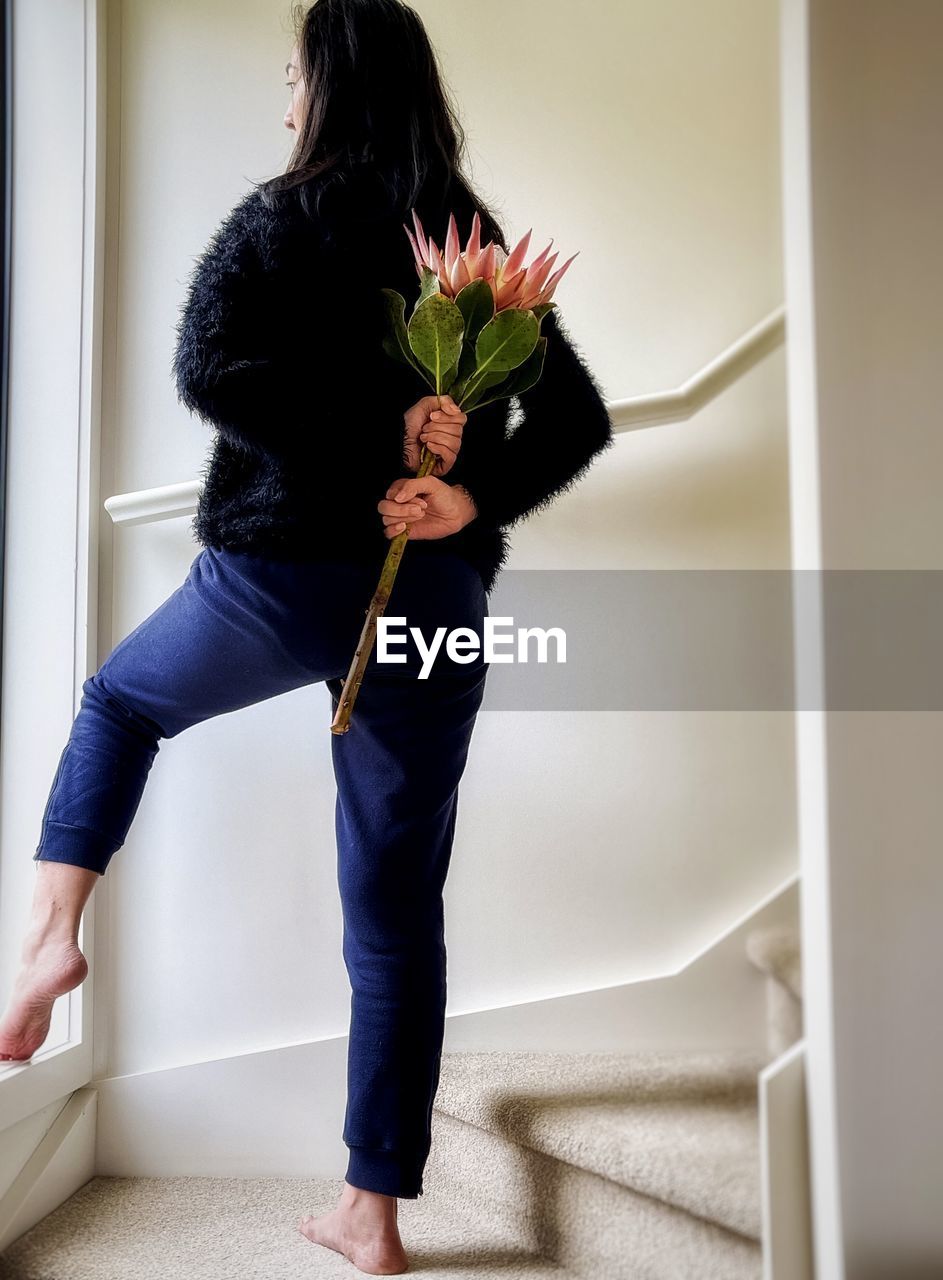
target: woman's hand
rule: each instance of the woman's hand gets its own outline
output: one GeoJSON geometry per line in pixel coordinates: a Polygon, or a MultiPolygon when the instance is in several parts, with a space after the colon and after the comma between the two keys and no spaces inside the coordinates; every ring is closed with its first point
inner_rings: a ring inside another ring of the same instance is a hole
{"type": "Polygon", "coordinates": [[[420,465],[422,445],[426,445],[438,457],[431,474],[438,477],[445,475],[455,463],[461,445],[462,431],[468,417],[447,394],[441,397],[442,408],[436,395],[430,395],[422,398],[404,413],[403,461],[405,468],[417,473],[420,465]]]}
{"type": "Polygon", "coordinates": [[[391,540],[408,528],[410,539],[435,539],[445,537],[457,532],[477,516],[477,510],[471,497],[462,486],[448,484],[432,475],[421,478],[415,477],[396,479],[387,491],[386,497],[378,503],[378,510],[383,519],[385,536],[391,540]]]}

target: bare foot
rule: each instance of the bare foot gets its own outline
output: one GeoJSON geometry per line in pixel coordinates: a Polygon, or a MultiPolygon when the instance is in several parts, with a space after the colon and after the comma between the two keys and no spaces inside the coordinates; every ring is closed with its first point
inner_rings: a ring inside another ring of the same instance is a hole
{"type": "Polygon", "coordinates": [[[15,981],[7,1008],[0,1022],[0,1063],[29,1060],[47,1039],[55,999],[82,984],[88,973],[88,964],[76,942],[67,936],[34,926],[27,932],[22,951],[21,966],[15,981]]]}
{"type": "Polygon", "coordinates": [[[371,1275],[398,1275],[408,1271],[408,1260],[400,1238],[397,1222],[397,1198],[360,1189],[346,1183],[338,1208],[321,1216],[306,1215],[299,1224],[299,1230],[311,1241],[342,1253],[361,1271],[371,1275]]]}

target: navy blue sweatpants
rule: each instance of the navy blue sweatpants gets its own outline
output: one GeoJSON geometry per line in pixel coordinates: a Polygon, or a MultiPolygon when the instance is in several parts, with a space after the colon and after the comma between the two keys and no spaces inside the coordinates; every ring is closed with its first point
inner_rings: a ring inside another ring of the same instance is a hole
{"type": "MultiPolygon", "coordinates": [[[[354,1186],[410,1199],[422,1194],[422,1172],[431,1144],[431,1112],[439,1078],[446,998],[443,892],[455,830],[458,790],[489,667],[480,651],[466,664],[450,659],[443,645],[427,678],[419,679],[423,658],[411,639],[393,651],[406,655],[406,663],[382,663],[375,647],[345,735],[330,735],[337,793],[335,822],[345,961],[352,989],[347,1105],[342,1138],[350,1150],[346,1179],[354,1186]]],[[[161,739],[171,739],[191,725],[311,683],[325,681],[331,694],[331,715],[312,730],[327,734],[380,569],[346,561],[277,561],[247,553],[203,548],[182,585],[113,649],[96,674],[84,681],[82,699],[49,794],[34,860],[71,863],[103,874],[127,836],[161,739]]],[[[404,552],[385,617],[406,616],[406,627],[419,627],[428,645],[439,627],[468,627],[482,640],[487,598],[480,576],[463,558],[441,551],[429,555],[418,542],[404,552]]]]}

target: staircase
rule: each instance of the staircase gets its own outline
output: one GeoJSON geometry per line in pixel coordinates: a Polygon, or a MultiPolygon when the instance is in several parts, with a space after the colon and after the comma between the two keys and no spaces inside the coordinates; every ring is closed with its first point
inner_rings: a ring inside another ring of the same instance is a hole
{"type": "Polygon", "coordinates": [[[767,976],[767,1053],[554,1054],[501,1052],[444,1054],[434,1114],[434,1143],[426,1173],[427,1197],[451,1214],[462,1213],[483,1226],[499,1226],[518,1247],[554,1261],[585,1280],[758,1280],[762,1267],[757,1077],[760,1070],[801,1036],[801,980],[798,931],[790,925],[754,930],[746,939],[747,958],[767,976]]]}
{"type": "Polygon", "coordinates": [[[759,1054],[554,1054],[497,1052],[444,1054],[434,1117],[434,1142],[426,1176],[427,1196],[451,1214],[460,1211],[483,1225],[499,1224],[518,1247],[555,1261],[578,1277],[626,1280],[756,1280],[760,1273],[760,1188],[756,1076],[766,1060],[759,1054]]]}
{"type": "MultiPolygon", "coordinates": [[[[797,931],[779,926],[754,930],[745,937],[746,956],[767,978],[767,1051],[686,1051],[620,1053],[444,1052],[433,1117],[433,1143],[420,1199],[400,1202],[400,1229],[414,1268],[433,1280],[479,1280],[498,1273],[505,1280],[757,1280],[763,1269],[757,1076],[801,1031],[801,977],[797,931]]],[[[298,1214],[331,1209],[342,1186],[340,1179],[95,1178],[13,1244],[0,1261],[0,1280],[198,1280],[355,1274],[344,1258],[304,1240],[291,1225],[298,1214]]]]}

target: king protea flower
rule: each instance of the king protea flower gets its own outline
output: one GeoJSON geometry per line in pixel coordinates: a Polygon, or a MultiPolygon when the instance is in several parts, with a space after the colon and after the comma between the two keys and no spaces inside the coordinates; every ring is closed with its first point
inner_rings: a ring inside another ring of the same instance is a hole
{"type": "Polygon", "coordinates": [[[578,253],[574,254],[551,276],[558,253],[549,254],[553,241],[526,267],[523,262],[531,239],[532,227],[521,239],[509,255],[491,240],[483,249],[480,243],[480,215],[475,211],[470,235],[465,248],[461,249],[455,214],[450,214],[444,250],[440,251],[434,241],[426,236],[416,211],[412,210],[415,235],[403,224],[413,249],[418,273],[426,267],[437,275],[441,293],[454,301],[461,289],[476,279],[484,279],[491,286],[496,312],[511,308],[530,309],[551,301],[556,287],[578,253]]]}
{"type": "MultiPolygon", "coordinates": [[[[551,254],[552,243],[527,267],[524,262],[532,231],[528,231],[510,254],[492,242],[481,248],[479,213],[475,213],[467,246],[461,250],[455,216],[450,213],[444,253],[426,235],[415,209],[411,210],[416,234],[404,227],[412,245],[421,282],[419,298],[407,317],[407,299],[395,289],[382,288],[388,322],[381,343],[388,354],[420,374],[440,398],[448,391],[458,407],[467,413],[498,400],[523,395],[540,379],[549,339],[540,333],[542,320],[555,308],[553,292],[577,254],[554,272],[557,253],[551,254]]],[[[348,732],[351,714],[375,641],[378,620],[387,606],[409,532],[408,526],[392,539],[337,706],[331,730],[335,735],[348,732]]],[[[435,466],[436,454],[424,444],[416,478],[426,478],[435,466]]]]}

